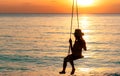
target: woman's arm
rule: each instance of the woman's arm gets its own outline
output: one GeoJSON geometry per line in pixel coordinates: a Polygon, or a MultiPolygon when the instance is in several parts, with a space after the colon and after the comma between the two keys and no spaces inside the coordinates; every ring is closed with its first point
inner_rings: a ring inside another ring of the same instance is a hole
{"type": "Polygon", "coordinates": [[[86,52],[87,50],[86,43],[84,39],[84,43],[83,41],[84,45],[83,43],[83,48],[86,52]]]}
{"type": "Polygon", "coordinates": [[[70,37],[69,41],[70,45],[70,46],[71,51],[73,47],[72,46],[72,39],[70,37]]]}

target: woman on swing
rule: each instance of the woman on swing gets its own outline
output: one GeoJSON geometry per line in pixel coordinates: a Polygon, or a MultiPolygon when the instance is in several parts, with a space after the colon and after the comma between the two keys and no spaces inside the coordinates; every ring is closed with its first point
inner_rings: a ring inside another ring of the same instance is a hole
{"type": "Polygon", "coordinates": [[[71,54],[64,58],[63,66],[63,70],[60,72],[58,73],[63,74],[67,73],[65,72],[67,64],[67,62],[71,62],[70,63],[72,67],[71,75],[74,74],[75,70],[74,63],[73,61],[77,59],[85,57],[82,55],[82,49],[84,49],[86,51],[87,50],[86,45],[86,43],[82,36],[84,35],[81,31],[80,29],[76,29],[74,34],[75,38],[75,41],[73,46],[72,47],[72,42],[71,38],[69,39],[70,47],[72,54],[71,54]]]}

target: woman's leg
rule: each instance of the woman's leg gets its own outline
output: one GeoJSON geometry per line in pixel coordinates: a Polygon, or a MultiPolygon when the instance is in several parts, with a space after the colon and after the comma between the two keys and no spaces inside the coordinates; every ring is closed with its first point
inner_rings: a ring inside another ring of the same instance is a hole
{"type": "Polygon", "coordinates": [[[69,60],[69,56],[68,56],[64,58],[63,65],[63,69],[60,73],[59,71],[60,74],[65,74],[65,72],[68,60],[69,60]]]}
{"type": "Polygon", "coordinates": [[[75,70],[74,64],[73,60],[71,61],[70,62],[70,63],[72,67],[71,75],[74,74],[75,70]]]}
{"type": "Polygon", "coordinates": [[[63,66],[63,70],[60,72],[58,73],[63,74],[65,74],[65,71],[67,66],[67,62],[71,62],[70,63],[72,67],[72,71],[71,74],[74,74],[75,69],[73,61],[73,55],[68,55],[68,56],[64,58],[63,66]]]}
{"type": "Polygon", "coordinates": [[[64,60],[63,67],[63,71],[65,71],[66,70],[67,62],[65,58],[64,60]]]}

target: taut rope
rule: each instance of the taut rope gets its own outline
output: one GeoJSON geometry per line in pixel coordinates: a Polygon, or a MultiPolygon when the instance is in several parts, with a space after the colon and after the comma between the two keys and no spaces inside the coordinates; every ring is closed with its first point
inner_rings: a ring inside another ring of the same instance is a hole
{"type": "MultiPolygon", "coordinates": [[[[73,0],[72,8],[71,19],[71,20],[70,33],[70,37],[71,39],[72,30],[73,22],[74,12],[74,8],[77,8],[76,9],[77,19],[78,29],[79,27],[79,15],[78,6],[77,2],[78,4],[77,0],[76,1],[76,4],[75,2],[75,0],[73,0]],[[75,3],[76,5],[76,7],[75,7],[75,3]]],[[[69,45],[68,56],[70,54],[70,50],[71,50],[69,45]]]]}

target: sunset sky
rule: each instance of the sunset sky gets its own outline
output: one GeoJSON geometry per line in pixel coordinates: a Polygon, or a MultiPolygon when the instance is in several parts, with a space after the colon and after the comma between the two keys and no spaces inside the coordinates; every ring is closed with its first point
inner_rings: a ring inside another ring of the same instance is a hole
{"type": "MultiPolygon", "coordinates": [[[[71,13],[72,0],[0,0],[0,13],[71,13]]],[[[94,1],[91,5],[87,6],[81,6],[79,3],[79,13],[120,13],[120,0],[94,0],[94,1]]]]}

